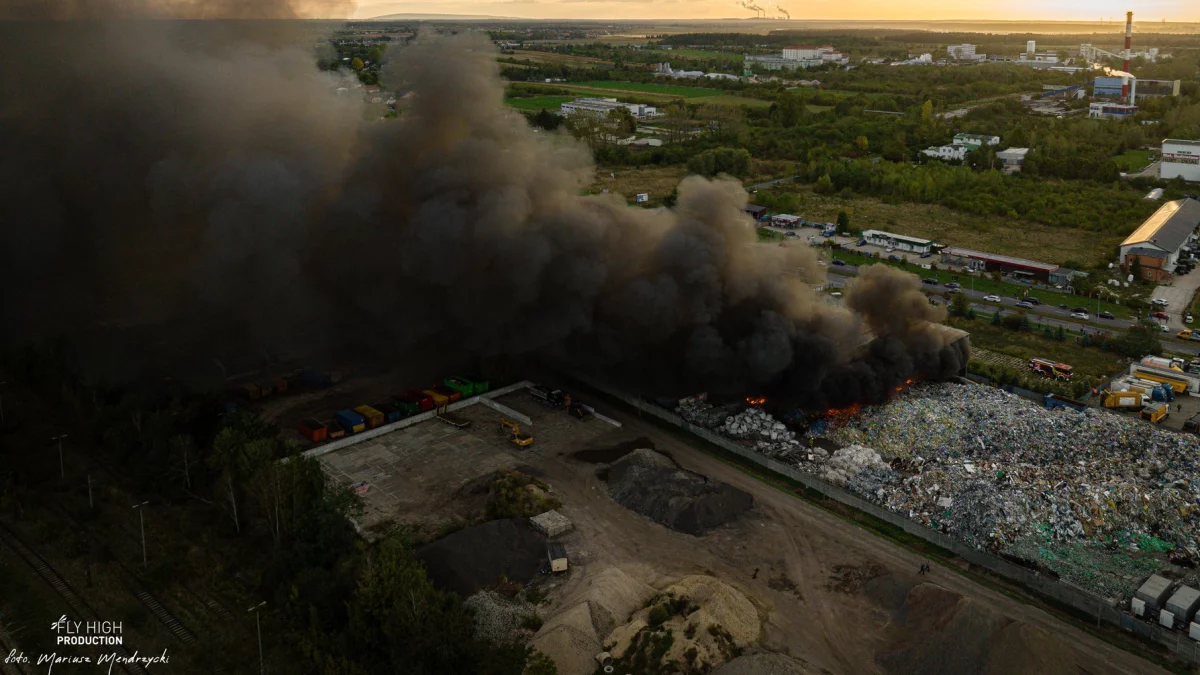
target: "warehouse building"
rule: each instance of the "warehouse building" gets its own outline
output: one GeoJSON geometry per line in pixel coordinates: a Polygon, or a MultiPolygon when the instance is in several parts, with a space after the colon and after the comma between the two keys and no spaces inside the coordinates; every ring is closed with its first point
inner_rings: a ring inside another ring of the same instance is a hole
{"type": "Polygon", "coordinates": [[[1174,270],[1183,247],[1191,241],[1200,225],[1200,202],[1192,199],[1182,199],[1165,203],[1121,244],[1120,252],[1123,269],[1129,271],[1135,259],[1141,264],[1143,277],[1155,282],[1169,279],[1174,270]]]}
{"type": "Polygon", "coordinates": [[[651,117],[657,114],[656,108],[645,104],[620,102],[615,98],[580,98],[575,101],[561,104],[560,110],[563,115],[579,114],[606,115],[614,109],[625,108],[629,110],[634,117],[651,117]]]}
{"type": "Polygon", "coordinates": [[[919,254],[931,253],[933,245],[932,241],[886,232],[873,230],[865,230],[862,236],[869,244],[886,248],[919,254]]]}
{"type": "Polygon", "coordinates": [[[973,271],[998,272],[1037,281],[1048,282],[1051,274],[1059,269],[1057,265],[958,248],[945,248],[942,253],[942,260],[945,264],[963,267],[973,271]]]}
{"type": "Polygon", "coordinates": [[[1115,119],[1119,120],[1131,118],[1138,112],[1137,106],[1127,104],[1104,102],[1092,102],[1089,106],[1088,116],[1090,119],[1111,120],[1115,119]]]}
{"type": "Polygon", "coordinates": [[[1188,140],[1166,139],[1162,142],[1161,155],[1160,177],[1165,180],[1180,178],[1187,181],[1200,181],[1200,141],[1188,140]]]}
{"type": "Polygon", "coordinates": [[[1001,162],[1004,173],[1013,173],[1021,171],[1025,158],[1029,152],[1029,148],[1010,148],[996,153],[996,158],[1001,162]]]}

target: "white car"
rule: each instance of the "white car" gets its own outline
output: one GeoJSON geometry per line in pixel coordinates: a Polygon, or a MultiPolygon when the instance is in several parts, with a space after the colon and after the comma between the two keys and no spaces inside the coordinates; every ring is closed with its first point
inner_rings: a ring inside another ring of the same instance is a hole
{"type": "Polygon", "coordinates": [[[1001,303],[1002,299],[999,295],[988,295],[982,299],[989,302],[1001,303]]]}
{"type": "Polygon", "coordinates": [[[1162,331],[1162,332],[1166,333],[1170,332],[1168,325],[1164,323],[1165,324],[1159,324],[1162,331]]]}
{"type": "Polygon", "coordinates": [[[1156,298],[1150,302],[1155,305],[1162,307],[1167,307],[1169,303],[1166,299],[1156,298]]]}
{"type": "Polygon", "coordinates": [[[1089,320],[1089,315],[1085,312],[1075,312],[1071,314],[1071,318],[1079,319],[1084,320],[1089,320]]]}

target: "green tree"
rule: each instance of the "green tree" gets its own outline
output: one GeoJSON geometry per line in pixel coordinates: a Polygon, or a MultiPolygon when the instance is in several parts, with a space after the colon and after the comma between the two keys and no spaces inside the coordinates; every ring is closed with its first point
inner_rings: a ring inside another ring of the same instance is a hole
{"type": "Polygon", "coordinates": [[[971,309],[970,305],[970,301],[966,294],[962,293],[954,294],[949,304],[948,311],[952,314],[957,316],[966,317],[971,309]]]}
{"type": "Polygon", "coordinates": [[[364,67],[364,63],[361,58],[355,57],[351,60],[350,64],[353,69],[357,71],[361,71],[364,67]]]}
{"type": "Polygon", "coordinates": [[[991,323],[994,325],[1001,325],[1002,321],[1001,314],[999,310],[995,310],[991,318],[991,323]]]}
{"type": "Polygon", "coordinates": [[[839,231],[847,231],[850,226],[850,215],[844,210],[840,210],[837,215],[837,219],[836,220],[839,231]]]}
{"type": "Polygon", "coordinates": [[[832,180],[829,174],[823,174],[818,180],[813,190],[819,194],[832,194],[835,190],[832,180]]]}
{"type": "Polygon", "coordinates": [[[791,92],[783,92],[777,97],[774,114],[777,122],[780,126],[787,128],[795,127],[803,119],[805,111],[805,104],[798,94],[791,92]]]}
{"type": "Polygon", "coordinates": [[[866,151],[869,147],[869,142],[867,137],[863,135],[858,135],[855,140],[855,148],[861,151],[866,151]]]}
{"type": "Polygon", "coordinates": [[[523,675],[560,675],[553,660],[542,652],[533,651],[527,660],[523,675]]]}
{"type": "Polygon", "coordinates": [[[930,126],[933,122],[933,104],[931,100],[926,100],[922,105],[920,109],[920,119],[923,126],[930,126]]]}
{"type": "Polygon", "coordinates": [[[1139,256],[1134,256],[1129,266],[1129,274],[1132,275],[1135,281],[1139,281],[1143,280],[1143,268],[1139,256]]]}

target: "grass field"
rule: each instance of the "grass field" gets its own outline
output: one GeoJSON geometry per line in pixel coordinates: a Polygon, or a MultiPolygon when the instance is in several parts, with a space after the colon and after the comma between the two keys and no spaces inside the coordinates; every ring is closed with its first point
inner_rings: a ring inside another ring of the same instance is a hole
{"type": "Polygon", "coordinates": [[[717,89],[650,83],[615,81],[589,81],[576,83],[577,86],[644,93],[659,94],[689,98],[716,96],[722,94],[721,90],[717,89]]]}
{"type": "Polygon", "coordinates": [[[688,172],[684,166],[671,166],[667,167],[623,168],[597,168],[597,179],[590,189],[590,193],[599,193],[604,189],[624,196],[631,200],[638,193],[648,193],[651,204],[657,204],[675,189],[688,172]],[[609,175],[615,173],[615,178],[609,175]]]}
{"type": "MultiPolygon", "coordinates": [[[[560,91],[565,90],[573,91],[585,96],[614,97],[626,101],[662,105],[687,97],[677,94],[658,93],[618,88],[605,88],[590,85],[629,85],[634,83],[616,82],[604,83],[600,82],[581,84],[563,83],[543,84],[532,82],[521,82],[521,87],[528,90],[560,91]]],[[[711,90],[712,95],[692,97],[689,103],[721,105],[744,105],[752,107],[769,107],[772,102],[724,93],[718,90],[711,90]]],[[[811,111],[819,111],[827,109],[819,106],[808,106],[811,111]]],[[[697,88],[681,87],[685,89],[699,89],[697,88]]]]}
{"type": "Polygon", "coordinates": [[[1073,367],[1077,378],[1086,378],[1088,382],[1106,378],[1124,369],[1122,359],[1117,355],[1092,347],[1085,347],[1075,342],[1073,336],[1064,341],[1048,338],[1036,332],[1018,332],[991,324],[988,317],[978,315],[973,320],[957,317],[949,317],[947,324],[971,333],[971,344],[995,352],[1018,358],[1025,361],[1031,358],[1046,358],[1069,364],[1073,367]]]}
{"type": "MultiPolygon", "coordinates": [[[[763,108],[772,106],[772,101],[733,95],[723,95],[710,96],[704,97],[701,103],[706,104],[729,105],[744,105],[754,108],[763,108]]],[[[808,106],[809,112],[820,112],[829,108],[818,106],[812,106],[808,106]]]]}
{"type": "Polygon", "coordinates": [[[1086,266],[1106,261],[1123,239],[1119,236],[1055,228],[1027,221],[996,216],[979,216],[952,210],[942,206],[911,203],[888,204],[873,198],[858,196],[847,197],[818,195],[806,186],[787,186],[787,191],[800,190],[796,194],[801,203],[797,214],[815,221],[834,221],[839,210],[851,212],[851,225],[863,229],[875,229],[934,240],[942,244],[1064,265],[1070,260],[1086,266]]]}
{"type": "Polygon", "coordinates": [[[575,97],[569,96],[559,96],[548,95],[544,96],[537,96],[525,98],[506,98],[505,103],[514,108],[525,111],[537,112],[543,109],[557,113],[563,103],[569,102],[575,99],[575,97]]]}
{"type": "Polygon", "coordinates": [[[670,51],[660,50],[646,50],[647,52],[657,55],[664,60],[668,60],[672,55],[686,58],[701,59],[707,59],[731,62],[742,62],[744,58],[743,54],[737,53],[712,51],[695,49],[675,49],[670,51]]]}
{"type": "Polygon", "coordinates": [[[1153,153],[1149,150],[1127,150],[1126,152],[1113,158],[1113,160],[1121,171],[1127,173],[1132,173],[1140,171],[1148,166],[1151,162],[1150,158],[1153,153]]]}
{"type": "Polygon", "coordinates": [[[540,63],[558,63],[577,66],[588,66],[593,67],[601,65],[612,65],[612,62],[597,58],[530,50],[515,50],[510,54],[502,54],[501,57],[513,58],[519,60],[527,60],[540,63]]]}

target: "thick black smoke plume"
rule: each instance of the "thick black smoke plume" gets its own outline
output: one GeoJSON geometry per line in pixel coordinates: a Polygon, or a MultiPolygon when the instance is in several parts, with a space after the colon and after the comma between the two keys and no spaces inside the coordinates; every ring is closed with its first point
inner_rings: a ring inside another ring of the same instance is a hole
{"type": "MultiPolygon", "coordinates": [[[[811,251],[756,245],[754,226],[741,212],[748,196],[736,182],[687,178],[673,212],[657,213],[628,207],[616,196],[580,197],[593,172],[588,151],[566,137],[536,133],[502,104],[503,88],[489,44],[475,36],[430,39],[393,53],[388,81],[412,89],[412,105],[398,121],[363,120],[365,111],[337,76],[316,71],[312,50],[319,37],[309,22],[70,21],[0,23],[0,54],[11,67],[0,83],[0,301],[5,309],[8,346],[65,336],[95,365],[137,374],[123,355],[137,354],[141,365],[198,361],[239,349],[368,355],[397,362],[535,355],[661,388],[767,393],[812,406],[882,398],[907,377],[953,374],[967,356],[932,326],[944,315],[926,303],[913,276],[876,266],[860,276],[842,308],[830,307],[808,288],[821,272],[811,251]]],[[[41,16],[96,16],[96,8],[136,3],[79,3],[41,16]]],[[[215,5],[176,0],[169,15],[211,16],[215,5]]],[[[258,4],[258,16],[307,16],[283,2],[258,4]]]]}

